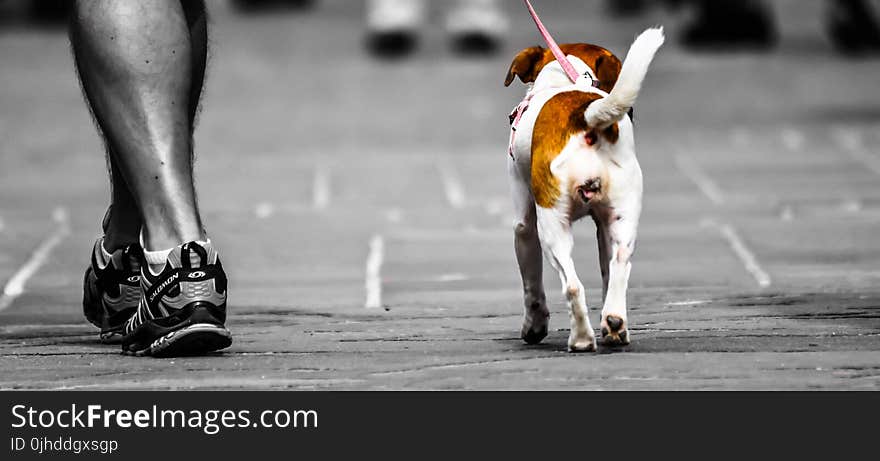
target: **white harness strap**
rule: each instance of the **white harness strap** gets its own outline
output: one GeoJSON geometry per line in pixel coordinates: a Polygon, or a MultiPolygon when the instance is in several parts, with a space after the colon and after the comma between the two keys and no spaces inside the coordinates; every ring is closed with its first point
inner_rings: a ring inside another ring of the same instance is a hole
{"type": "MultiPolygon", "coordinates": [[[[539,31],[548,47],[554,55],[557,61],[565,73],[575,86],[580,86],[584,85],[590,87],[599,88],[599,82],[595,77],[589,67],[586,73],[579,75],[573,65],[563,53],[556,42],[541,21],[529,0],[524,0],[527,8],[539,31]]],[[[514,146],[517,127],[534,96],[541,91],[530,90],[525,97],[514,109],[509,116],[511,126],[511,130],[508,153],[513,159],[514,155],[514,146]]]]}
{"type": "MultiPolygon", "coordinates": [[[[509,119],[511,127],[511,131],[509,141],[508,154],[514,159],[514,146],[517,129],[523,116],[528,109],[533,98],[537,95],[545,91],[554,90],[559,89],[552,87],[536,91],[531,89],[523,99],[513,110],[509,115],[509,119]]],[[[578,78],[574,85],[575,89],[580,88],[599,88],[599,82],[592,74],[592,72],[589,68],[586,73],[578,78]]]]}

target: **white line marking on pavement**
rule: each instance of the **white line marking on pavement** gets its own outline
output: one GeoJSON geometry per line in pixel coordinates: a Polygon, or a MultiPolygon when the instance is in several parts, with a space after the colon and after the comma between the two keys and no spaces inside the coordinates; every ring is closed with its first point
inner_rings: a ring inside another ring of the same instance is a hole
{"type": "Polygon", "coordinates": [[[255,216],[259,219],[266,219],[272,216],[276,211],[275,207],[272,203],[266,202],[261,202],[255,207],[254,212],[255,216]]]}
{"type": "Polygon", "coordinates": [[[728,243],[731,248],[741,261],[747,270],[754,278],[758,284],[763,288],[769,287],[772,283],[769,275],[762,269],[753,252],[749,249],[733,227],[727,224],[721,224],[709,219],[703,221],[702,226],[715,228],[728,243]]]}
{"type": "Polygon", "coordinates": [[[801,151],[805,144],[805,137],[803,133],[795,128],[788,127],[781,130],[781,140],[784,147],[788,150],[794,152],[801,151]]]}
{"type": "Polygon", "coordinates": [[[466,274],[458,273],[452,273],[450,274],[443,274],[438,277],[434,278],[428,280],[431,281],[443,283],[465,281],[470,279],[466,274]]]}
{"type": "Polygon", "coordinates": [[[385,217],[389,222],[397,224],[401,222],[403,218],[403,211],[399,208],[391,208],[385,212],[385,217]]]}
{"type": "Polygon", "coordinates": [[[856,130],[841,128],[834,128],[832,135],[839,146],[843,148],[853,159],[861,163],[880,176],[880,158],[874,156],[868,153],[864,146],[864,142],[861,132],[856,130]]]}
{"type": "Polygon", "coordinates": [[[366,293],[366,297],[365,308],[372,309],[383,307],[381,298],[382,294],[381,271],[384,258],[384,238],[380,235],[376,235],[371,240],[369,246],[369,254],[366,263],[366,279],[365,283],[366,293]]]}
{"type": "Polygon", "coordinates": [[[725,201],[723,193],[715,183],[694,161],[683,154],[679,154],[675,156],[676,164],[680,171],[694,183],[708,199],[716,205],[723,205],[725,201]]]}
{"type": "Polygon", "coordinates": [[[710,302],[706,300],[692,300],[690,301],[671,302],[664,304],[668,307],[679,306],[690,306],[706,304],[710,302]]]}
{"type": "Polygon", "coordinates": [[[395,277],[395,282],[412,284],[415,283],[434,283],[441,284],[459,282],[471,280],[471,277],[463,273],[446,273],[448,274],[443,274],[414,277],[410,278],[404,277],[395,277]]]}
{"type": "Polygon", "coordinates": [[[52,218],[56,226],[54,230],[33,252],[30,257],[9,280],[6,284],[0,297],[0,311],[5,310],[22,294],[29,279],[39,270],[49,257],[53,249],[63,241],[70,233],[69,215],[66,209],[58,208],[52,212],[52,218]]]}
{"type": "Polygon", "coordinates": [[[465,205],[465,193],[462,185],[455,173],[454,169],[448,164],[444,162],[439,162],[437,165],[443,184],[445,194],[448,202],[453,209],[462,209],[465,205]]]}
{"type": "Polygon", "coordinates": [[[840,206],[841,210],[846,213],[858,213],[863,211],[863,205],[861,201],[857,199],[849,199],[843,201],[840,206]]]}
{"type": "Polygon", "coordinates": [[[787,204],[782,210],[780,214],[780,219],[785,222],[790,222],[794,220],[795,216],[793,207],[787,204]]]}
{"type": "Polygon", "coordinates": [[[3,219],[4,218],[0,217],[0,232],[3,232],[5,228],[5,224],[3,219]]]}
{"type": "Polygon", "coordinates": [[[850,151],[859,150],[863,148],[864,144],[864,140],[861,132],[857,130],[840,127],[835,127],[832,131],[832,136],[836,143],[845,150],[850,151]]]}
{"type": "Polygon", "coordinates": [[[865,151],[860,149],[861,150],[852,150],[848,151],[851,157],[860,162],[866,166],[876,174],[880,175],[880,158],[875,157],[871,155],[865,151]]]}
{"type": "Polygon", "coordinates": [[[326,166],[320,164],[316,166],[315,171],[313,187],[313,205],[316,210],[324,210],[329,206],[330,200],[330,176],[326,166]]]}

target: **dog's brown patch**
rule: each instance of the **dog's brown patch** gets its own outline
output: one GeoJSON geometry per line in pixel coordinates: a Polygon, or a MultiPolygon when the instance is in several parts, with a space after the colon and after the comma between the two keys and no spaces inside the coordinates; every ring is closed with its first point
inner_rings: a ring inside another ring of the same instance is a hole
{"type": "Polygon", "coordinates": [[[592,102],[599,98],[597,94],[573,91],[558,94],[549,100],[543,107],[537,118],[533,131],[531,159],[531,174],[532,190],[538,205],[544,208],[552,208],[560,196],[560,188],[559,179],[552,174],[550,166],[553,161],[561,152],[575,133],[588,131],[584,117],[571,117],[576,113],[583,114],[586,107],[592,102]]]}
{"type": "MultiPolygon", "coordinates": [[[[596,45],[586,44],[566,44],[560,46],[564,54],[576,56],[582,60],[592,69],[599,81],[599,88],[606,92],[611,92],[620,74],[622,63],[615,55],[605,48],[596,45]]],[[[555,59],[551,51],[538,46],[534,46],[523,50],[513,59],[505,80],[505,86],[509,86],[516,76],[524,83],[530,83],[535,81],[541,70],[555,59]]]]}
{"type": "Polygon", "coordinates": [[[618,123],[614,123],[606,129],[601,133],[603,138],[604,138],[609,142],[613,144],[617,142],[619,138],[620,133],[619,132],[619,127],[618,123]]]}
{"type": "Polygon", "coordinates": [[[590,104],[602,97],[598,94],[579,91],[568,91],[554,96],[543,106],[534,126],[531,150],[531,176],[532,190],[537,204],[544,208],[552,208],[561,195],[559,179],[551,173],[550,165],[566,146],[573,135],[583,134],[586,144],[590,145],[590,140],[595,144],[599,139],[615,144],[619,137],[619,126],[615,124],[600,132],[588,126],[584,114],[590,104]]]}

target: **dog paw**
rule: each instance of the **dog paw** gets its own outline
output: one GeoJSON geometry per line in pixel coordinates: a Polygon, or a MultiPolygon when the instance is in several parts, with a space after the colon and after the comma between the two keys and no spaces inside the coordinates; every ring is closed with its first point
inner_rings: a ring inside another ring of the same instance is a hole
{"type": "Polygon", "coordinates": [[[603,340],[603,344],[607,346],[622,346],[630,344],[630,336],[628,332],[626,320],[616,315],[603,316],[601,323],[601,333],[603,340]]]}
{"type": "Polygon", "coordinates": [[[534,312],[527,312],[524,318],[521,334],[521,338],[528,344],[533,345],[539,344],[548,334],[549,324],[549,312],[545,307],[534,312]]]}
{"type": "Polygon", "coordinates": [[[578,353],[595,352],[597,349],[595,337],[592,335],[577,335],[573,331],[568,341],[568,350],[572,353],[578,353]]]}
{"type": "Polygon", "coordinates": [[[538,345],[548,334],[548,328],[547,323],[543,325],[524,325],[521,332],[521,337],[526,344],[533,345],[538,345]]]}

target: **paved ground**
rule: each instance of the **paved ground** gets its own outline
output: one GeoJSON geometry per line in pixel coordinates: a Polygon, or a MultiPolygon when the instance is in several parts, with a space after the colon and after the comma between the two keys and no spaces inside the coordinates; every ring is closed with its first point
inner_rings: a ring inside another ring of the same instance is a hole
{"type": "MultiPolygon", "coordinates": [[[[326,1],[314,14],[241,17],[222,9],[216,12],[213,59],[198,139],[198,184],[210,233],[219,244],[231,277],[231,327],[237,340],[229,351],[212,357],[163,360],[128,358],[101,344],[80,315],[81,276],[108,194],[100,145],[81,100],[62,32],[0,30],[0,283],[6,283],[32,259],[49,256],[0,314],[0,388],[590,389],[877,389],[880,382],[880,96],[877,86],[879,60],[853,61],[834,56],[818,25],[819,2],[779,2],[784,41],[770,54],[693,55],[672,44],[662,50],[637,109],[639,153],[646,175],[646,204],[629,294],[634,343],[624,350],[574,356],[565,352],[568,322],[554,274],[546,274],[554,315],[545,345],[530,347],[517,340],[521,312],[505,178],[506,115],[524,91],[500,85],[513,52],[538,40],[516,2],[509,2],[517,27],[505,51],[495,59],[464,59],[450,55],[440,31],[431,29],[418,56],[401,64],[377,62],[362,55],[360,14],[348,1],[326,1]],[[366,266],[371,254],[381,283],[381,308],[366,309],[366,266]]],[[[660,12],[635,20],[610,20],[585,2],[554,2],[542,10],[562,41],[598,41],[623,54],[632,37],[646,25],[663,22],[674,35],[681,19],[660,12]]],[[[599,283],[592,223],[579,226],[578,262],[591,306],[599,306],[599,283]]]]}

